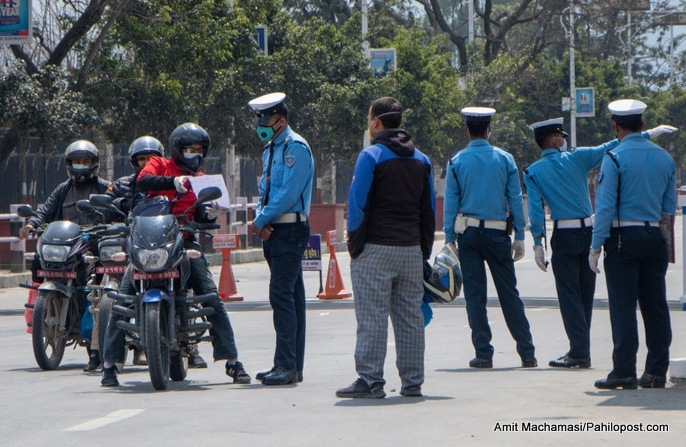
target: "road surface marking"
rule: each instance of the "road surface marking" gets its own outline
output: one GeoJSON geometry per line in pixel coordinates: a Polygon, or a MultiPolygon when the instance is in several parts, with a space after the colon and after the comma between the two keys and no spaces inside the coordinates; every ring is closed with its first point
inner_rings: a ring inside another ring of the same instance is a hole
{"type": "Polygon", "coordinates": [[[66,429],[63,431],[87,431],[96,429],[137,415],[146,410],[142,409],[123,409],[111,413],[106,416],[88,421],[66,429]]]}

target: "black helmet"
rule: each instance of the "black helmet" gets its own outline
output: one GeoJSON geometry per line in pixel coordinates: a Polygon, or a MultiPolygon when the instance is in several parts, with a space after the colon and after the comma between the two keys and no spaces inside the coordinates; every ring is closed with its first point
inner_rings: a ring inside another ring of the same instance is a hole
{"type": "Polygon", "coordinates": [[[446,244],[441,250],[435,258],[433,266],[425,264],[424,281],[424,285],[425,297],[429,297],[433,302],[444,303],[449,303],[459,296],[463,281],[462,273],[460,268],[457,254],[451,245],[446,244]]]}
{"type": "Polygon", "coordinates": [[[65,152],[65,162],[69,176],[76,182],[80,183],[97,177],[99,168],[99,152],[95,145],[89,141],[85,140],[77,140],[68,145],[65,152]],[[73,168],[72,163],[73,159],[90,158],[94,161],[91,166],[87,168],[73,168]]]}
{"type": "Polygon", "coordinates": [[[172,160],[178,165],[186,170],[194,173],[198,171],[208,153],[210,145],[210,138],[207,132],[201,127],[193,123],[186,123],[177,127],[170,136],[169,144],[172,160]],[[203,146],[203,153],[187,158],[183,155],[183,149],[196,144],[203,146]]]}
{"type": "Polygon", "coordinates": [[[135,170],[140,169],[136,158],[140,155],[154,154],[163,157],[164,155],[164,148],[160,141],[151,136],[144,136],[138,138],[132,142],[128,150],[128,152],[131,163],[135,170]]]}

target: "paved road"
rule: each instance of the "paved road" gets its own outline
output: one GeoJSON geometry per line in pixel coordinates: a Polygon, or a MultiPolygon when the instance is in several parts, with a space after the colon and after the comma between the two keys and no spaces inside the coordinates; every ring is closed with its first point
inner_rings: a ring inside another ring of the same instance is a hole
{"type": "MultiPolygon", "coordinates": [[[[45,373],[36,367],[22,316],[6,311],[0,319],[0,337],[4,340],[0,358],[0,439],[2,445],[164,445],[323,446],[503,445],[520,446],[610,445],[682,445],[686,432],[686,386],[672,383],[666,390],[596,391],[592,382],[605,376],[611,367],[611,342],[608,313],[599,298],[593,326],[593,369],[562,372],[546,367],[547,361],[565,353],[566,343],[559,312],[554,305],[552,274],[539,272],[530,256],[517,265],[520,289],[525,298],[541,368],[522,370],[499,308],[489,309],[496,351],[494,370],[478,371],[465,367],[473,354],[465,311],[463,305],[434,306],[435,318],[427,329],[425,398],[413,399],[400,397],[392,336],[386,366],[388,398],[379,401],[339,400],[333,393],[354,380],[355,319],[351,300],[323,302],[315,298],[319,284],[317,273],[306,273],[308,301],[308,345],[304,383],[294,386],[267,388],[257,384],[242,386],[229,384],[221,363],[204,370],[191,370],[187,381],[172,384],[168,392],[153,391],[145,368],[130,366],[120,377],[123,385],[117,389],[101,389],[98,374],[80,372],[86,357],[84,349],[68,350],[60,370],[45,373]],[[648,424],[667,424],[668,432],[618,432],[622,424],[635,424],[630,427],[648,429],[648,424]],[[552,425],[585,423],[588,432],[550,432],[552,425]],[[533,432],[532,427],[549,430],[533,432]]],[[[228,305],[242,361],[251,374],[271,365],[274,337],[268,304],[265,262],[234,266],[239,291],[247,301],[228,305]]],[[[686,358],[686,313],[676,309],[672,314],[674,333],[672,358],[686,358]]],[[[20,307],[26,293],[21,289],[0,290],[0,303],[20,307]]],[[[670,298],[679,300],[681,277],[670,273],[670,298]]],[[[345,285],[350,287],[347,254],[339,255],[345,285]]],[[[598,298],[605,297],[604,278],[598,279],[598,298]]],[[[204,343],[200,352],[210,360],[211,347],[204,343]]]]}

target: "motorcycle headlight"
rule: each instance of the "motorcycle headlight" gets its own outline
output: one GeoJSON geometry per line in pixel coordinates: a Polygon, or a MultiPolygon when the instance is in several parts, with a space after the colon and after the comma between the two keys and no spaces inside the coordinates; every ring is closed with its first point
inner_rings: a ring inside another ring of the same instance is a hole
{"type": "Polygon", "coordinates": [[[112,261],[112,254],[125,251],[123,246],[104,246],[99,248],[99,259],[104,262],[112,261]]]}
{"type": "Polygon", "coordinates": [[[149,250],[149,249],[140,250],[138,253],[138,257],[142,268],[147,271],[159,270],[164,267],[168,259],[168,252],[164,249],[160,248],[160,249],[149,250]]]}
{"type": "Polygon", "coordinates": [[[41,253],[43,260],[51,262],[63,262],[67,260],[70,249],[70,246],[56,245],[46,244],[42,246],[41,253]]]}

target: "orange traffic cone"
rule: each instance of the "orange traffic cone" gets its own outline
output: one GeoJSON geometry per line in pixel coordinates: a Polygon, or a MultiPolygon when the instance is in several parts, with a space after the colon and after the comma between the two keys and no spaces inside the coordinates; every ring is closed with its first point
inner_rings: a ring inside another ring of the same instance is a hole
{"type": "Polygon", "coordinates": [[[351,297],[352,293],[344,288],[342,277],[340,271],[335,254],[336,236],[336,231],[329,231],[326,235],[327,243],[330,253],[330,257],[325,290],[317,296],[320,299],[339,299],[351,297]]]}
{"type": "Polygon", "coordinates": [[[231,250],[239,248],[240,242],[237,234],[216,234],[213,239],[213,247],[221,249],[222,255],[222,265],[218,290],[222,301],[244,301],[243,295],[237,293],[237,289],[230,259],[231,250]]]}
{"type": "MultiPolygon", "coordinates": [[[[32,333],[33,311],[38,295],[38,289],[29,289],[27,303],[25,303],[25,312],[24,314],[27,327],[27,333],[32,333]]],[[[34,282],[32,286],[40,286],[40,283],[34,282]]]]}

